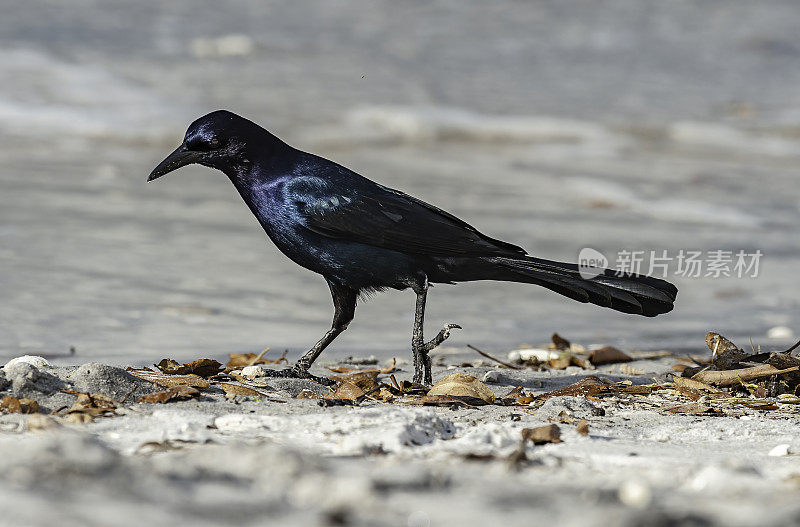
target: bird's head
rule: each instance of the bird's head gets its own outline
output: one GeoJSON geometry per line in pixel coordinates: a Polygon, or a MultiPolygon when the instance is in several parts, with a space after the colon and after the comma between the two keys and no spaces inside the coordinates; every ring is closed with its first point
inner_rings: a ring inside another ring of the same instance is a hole
{"type": "Polygon", "coordinates": [[[281,142],[264,129],[252,122],[227,110],[217,110],[194,121],[187,130],[182,144],[164,159],[149,175],[148,181],[152,181],[181,167],[191,164],[199,164],[220,170],[229,175],[236,173],[253,162],[248,148],[255,143],[263,150],[271,142],[281,142]]]}

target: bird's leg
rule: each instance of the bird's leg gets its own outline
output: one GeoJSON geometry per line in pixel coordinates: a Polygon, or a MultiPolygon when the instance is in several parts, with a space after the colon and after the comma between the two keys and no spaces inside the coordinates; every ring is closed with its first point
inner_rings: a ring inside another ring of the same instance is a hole
{"type": "Polygon", "coordinates": [[[429,285],[426,277],[413,288],[417,296],[416,300],[415,317],[412,339],[412,348],[415,372],[413,379],[415,383],[428,385],[432,383],[431,363],[429,352],[445,341],[450,335],[451,329],[462,329],[458,324],[446,324],[432,340],[425,342],[423,333],[425,305],[429,285]]]}
{"type": "Polygon", "coordinates": [[[333,300],[335,310],[331,329],[307,352],[289,369],[281,370],[270,370],[267,376],[278,377],[306,378],[325,385],[333,385],[334,381],[321,377],[317,377],[309,373],[310,367],[328,345],[341,333],[347,328],[354,316],[357,299],[357,291],[347,287],[328,280],[333,300]]]}

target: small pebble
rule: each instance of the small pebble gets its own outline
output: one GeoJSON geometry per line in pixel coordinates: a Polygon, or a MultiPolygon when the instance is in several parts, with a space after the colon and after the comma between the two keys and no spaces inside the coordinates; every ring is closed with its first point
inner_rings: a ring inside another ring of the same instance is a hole
{"type": "Polygon", "coordinates": [[[794,339],[795,335],[794,331],[790,328],[786,326],[777,326],[770,328],[767,332],[767,338],[773,339],[784,340],[794,339]]]}
{"type": "Polygon", "coordinates": [[[486,372],[483,377],[483,382],[490,382],[495,383],[499,381],[500,374],[498,371],[492,370],[487,372],[486,372]]]}
{"type": "Polygon", "coordinates": [[[264,376],[264,372],[262,367],[258,365],[245,366],[241,371],[241,375],[246,378],[251,379],[264,376]]]}
{"type": "Polygon", "coordinates": [[[639,509],[646,509],[652,500],[652,492],[648,484],[640,481],[633,480],[624,482],[619,488],[618,495],[620,502],[629,507],[639,509]]]}
{"type": "Polygon", "coordinates": [[[778,457],[787,456],[789,453],[790,444],[782,444],[778,445],[769,451],[768,455],[772,457],[778,457]]]}
{"type": "Polygon", "coordinates": [[[29,364],[39,369],[53,368],[53,365],[46,359],[39,356],[25,355],[19,357],[13,358],[6,363],[3,368],[7,373],[15,364],[22,363],[29,364]]]}

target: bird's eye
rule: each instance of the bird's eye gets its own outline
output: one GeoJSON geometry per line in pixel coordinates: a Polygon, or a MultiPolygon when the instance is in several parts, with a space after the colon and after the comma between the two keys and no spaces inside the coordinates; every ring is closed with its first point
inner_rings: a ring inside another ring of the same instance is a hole
{"type": "Polygon", "coordinates": [[[211,139],[209,143],[212,148],[218,148],[220,145],[220,140],[217,138],[215,137],[211,139]]]}

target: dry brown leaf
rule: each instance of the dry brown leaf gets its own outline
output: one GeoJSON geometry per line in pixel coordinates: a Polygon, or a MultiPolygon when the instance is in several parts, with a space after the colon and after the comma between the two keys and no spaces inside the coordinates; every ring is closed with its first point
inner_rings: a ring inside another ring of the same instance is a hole
{"type": "MultiPolygon", "coordinates": [[[[70,409],[66,412],[69,414],[85,414],[92,417],[108,413],[114,413],[117,406],[115,401],[109,397],[101,394],[77,393],[77,398],[70,409]]],[[[67,392],[71,394],[76,392],[67,392]]]]}
{"type": "Polygon", "coordinates": [[[248,387],[230,383],[221,382],[221,383],[216,384],[225,391],[226,395],[233,396],[249,396],[256,397],[260,396],[265,397],[266,395],[254,389],[248,387]]]}
{"type": "Polygon", "coordinates": [[[172,375],[181,375],[194,374],[204,378],[212,376],[218,373],[224,369],[221,363],[214,359],[198,359],[189,363],[181,364],[171,359],[164,359],[155,366],[164,373],[172,375]]]}
{"type": "Polygon", "coordinates": [[[303,389],[296,397],[298,399],[319,399],[322,397],[316,393],[312,391],[307,389],[303,389]]]}
{"type": "Polygon", "coordinates": [[[577,425],[576,427],[576,431],[582,436],[586,436],[589,432],[589,428],[588,423],[585,419],[581,419],[577,425]]]}
{"type": "Polygon", "coordinates": [[[565,339],[556,333],[553,333],[551,337],[552,343],[548,348],[561,351],[569,350],[571,347],[571,342],[565,339]]]}
{"type": "Polygon", "coordinates": [[[539,395],[536,399],[543,400],[553,397],[562,396],[577,396],[596,395],[603,389],[608,387],[609,383],[593,375],[591,375],[563,388],[559,389],[539,395]]]}
{"type": "Polygon", "coordinates": [[[342,375],[332,376],[333,380],[342,383],[351,383],[367,393],[378,389],[378,385],[377,380],[378,370],[372,370],[370,371],[364,371],[342,375]]]}
{"type": "Polygon", "coordinates": [[[269,349],[268,347],[259,354],[249,353],[229,353],[229,360],[225,365],[228,370],[236,369],[259,364],[271,364],[288,363],[286,356],[286,350],[281,356],[276,359],[267,359],[263,357],[269,349]]]}
{"type": "Polygon", "coordinates": [[[609,346],[606,346],[599,348],[592,351],[589,356],[589,361],[596,366],[606,364],[629,362],[633,360],[630,356],[615,347],[609,346]]]}
{"type": "Polygon", "coordinates": [[[187,386],[199,389],[204,389],[209,387],[211,382],[195,374],[181,375],[170,375],[164,374],[147,369],[134,370],[129,368],[127,371],[137,378],[151,382],[160,386],[169,388],[174,387],[187,386]]]}
{"type": "Polygon", "coordinates": [[[17,398],[10,396],[4,396],[0,401],[0,413],[11,413],[34,414],[39,412],[39,403],[33,400],[26,398],[17,398]]]}
{"type": "Polygon", "coordinates": [[[646,395],[652,393],[653,387],[648,385],[632,385],[630,379],[613,384],[593,375],[590,375],[566,387],[536,396],[537,400],[542,401],[552,397],[563,396],[583,396],[591,400],[597,401],[596,396],[601,396],[619,394],[631,394],[646,395]]]}
{"type": "Polygon", "coordinates": [[[523,442],[527,440],[531,441],[535,445],[550,443],[560,443],[560,428],[554,424],[531,428],[524,428],[522,431],[522,436],[523,442]]]}
{"type": "Polygon", "coordinates": [[[334,391],[324,395],[323,398],[328,399],[338,399],[355,400],[364,396],[366,392],[360,387],[353,382],[345,381],[339,381],[334,391]]]}
{"type": "Polygon", "coordinates": [[[673,383],[678,387],[682,387],[711,392],[718,392],[718,390],[712,386],[700,381],[691,378],[679,377],[675,376],[673,379],[673,383]]]}
{"type": "Polygon", "coordinates": [[[187,386],[176,386],[160,392],[145,395],[139,398],[137,402],[154,404],[159,403],[165,403],[175,401],[185,400],[197,397],[200,395],[200,391],[194,388],[187,386]]]}
{"type": "Polygon", "coordinates": [[[723,336],[715,332],[708,332],[706,335],[706,344],[711,351],[716,354],[720,354],[729,351],[737,351],[741,349],[731,341],[723,336]]]}
{"type": "Polygon", "coordinates": [[[438,395],[449,396],[470,397],[482,400],[489,404],[495,403],[495,395],[489,387],[475,377],[461,373],[454,373],[444,378],[435,384],[426,395],[433,396],[438,395]]]}

